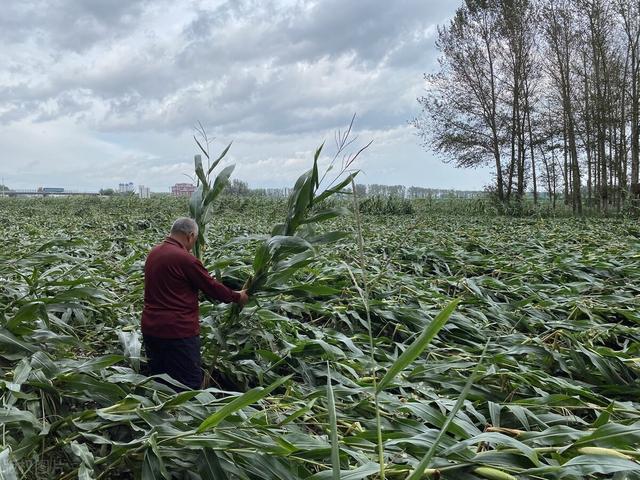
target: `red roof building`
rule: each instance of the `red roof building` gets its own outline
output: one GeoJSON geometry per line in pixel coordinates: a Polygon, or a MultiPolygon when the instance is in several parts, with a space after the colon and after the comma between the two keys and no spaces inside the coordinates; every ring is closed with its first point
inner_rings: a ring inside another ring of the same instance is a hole
{"type": "Polygon", "coordinates": [[[171,195],[178,197],[190,197],[196,188],[193,184],[187,183],[177,183],[171,187],[171,195]]]}

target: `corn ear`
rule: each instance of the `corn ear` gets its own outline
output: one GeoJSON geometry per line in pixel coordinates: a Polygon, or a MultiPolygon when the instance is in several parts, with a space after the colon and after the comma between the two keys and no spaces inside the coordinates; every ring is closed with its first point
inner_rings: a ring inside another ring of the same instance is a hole
{"type": "Polygon", "coordinates": [[[489,467],[479,467],[474,469],[474,473],[484,478],[491,480],[517,480],[515,477],[501,470],[495,468],[489,467]]]}
{"type": "Polygon", "coordinates": [[[583,447],[577,450],[580,454],[589,455],[602,455],[613,456],[621,458],[628,460],[634,460],[633,458],[617,450],[608,448],[596,447],[583,447]]]}

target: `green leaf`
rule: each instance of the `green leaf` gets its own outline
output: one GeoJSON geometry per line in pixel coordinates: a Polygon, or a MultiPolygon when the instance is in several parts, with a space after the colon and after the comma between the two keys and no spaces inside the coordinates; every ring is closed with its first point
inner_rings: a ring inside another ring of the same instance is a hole
{"type": "MultiPolygon", "coordinates": [[[[489,343],[488,341],[485,346],[478,362],[472,373],[467,381],[454,406],[450,412],[438,435],[429,449],[418,465],[414,470],[407,480],[416,480],[423,478],[423,474],[436,452],[436,449],[452,423],[458,412],[462,406],[473,384],[477,379],[480,366],[485,356],[489,343]]],[[[454,306],[451,311],[453,311],[454,306]]]]}
{"type": "Polygon", "coordinates": [[[202,217],[202,207],[203,189],[200,185],[192,194],[190,198],[189,205],[189,209],[190,215],[200,226],[200,220],[202,217]]]}
{"type": "Polygon", "coordinates": [[[380,392],[386,388],[400,372],[409,366],[425,349],[445,324],[459,303],[457,299],[448,304],[430,323],[424,331],[398,358],[377,385],[377,392],[380,392]]]}
{"type": "Polygon", "coordinates": [[[18,409],[19,408],[9,406],[7,407],[0,407],[0,425],[7,425],[11,423],[24,423],[37,428],[42,426],[42,422],[37,418],[31,412],[18,409]]]}
{"type": "Polygon", "coordinates": [[[13,333],[19,335],[27,334],[31,332],[36,320],[39,319],[43,320],[48,325],[48,316],[46,306],[43,302],[38,301],[28,303],[22,306],[10,320],[6,324],[6,328],[13,333]]]}
{"type": "Polygon", "coordinates": [[[179,406],[183,404],[199,394],[201,392],[197,390],[190,390],[188,391],[180,392],[173,397],[162,404],[162,409],[179,406]]]}
{"type": "Polygon", "coordinates": [[[207,193],[203,201],[203,205],[207,207],[220,195],[229,182],[229,178],[235,168],[235,165],[230,165],[223,169],[217,176],[214,182],[213,186],[207,193]]]}
{"type": "Polygon", "coordinates": [[[140,372],[141,343],[138,331],[123,331],[121,330],[117,332],[119,340],[124,352],[124,357],[128,359],[135,372],[140,372]]]}
{"type": "Polygon", "coordinates": [[[279,379],[266,388],[257,387],[239,396],[215,412],[202,422],[196,432],[201,433],[216,426],[230,415],[241,409],[257,402],[266,396],[281,385],[290,379],[291,375],[279,379]]]}
{"type": "Polygon", "coordinates": [[[195,134],[193,137],[197,145],[205,156],[209,159],[209,155],[205,148],[204,148],[196,137],[195,134]]]}
{"type": "Polygon", "coordinates": [[[317,204],[326,199],[332,195],[336,193],[350,193],[341,191],[348,185],[349,185],[359,172],[353,172],[345,178],[335,186],[330,188],[326,190],[320,194],[315,198],[315,203],[317,204]]]}
{"type": "Polygon", "coordinates": [[[540,432],[524,432],[519,436],[519,440],[525,442],[529,445],[540,446],[552,446],[560,444],[566,444],[579,438],[585,436],[586,433],[565,425],[556,425],[540,432]]]}
{"type": "Polygon", "coordinates": [[[199,466],[199,472],[203,480],[228,480],[228,477],[226,473],[223,469],[216,453],[213,449],[208,448],[204,448],[202,453],[198,462],[199,466]]]}
{"type": "Polygon", "coordinates": [[[81,464],[78,470],[78,480],[92,480],[95,478],[94,467],[94,457],[88,448],[86,444],[81,444],[76,441],[71,441],[71,449],[73,454],[81,460],[81,464]]]}
{"type": "Polygon", "coordinates": [[[68,361],[62,364],[62,366],[66,364],[72,366],[68,370],[75,372],[93,372],[100,371],[109,366],[114,365],[120,362],[125,358],[122,355],[113,354],[109,355],[99,356],[84,360],[72,361],[68,361]]]}
{"type": "Polygon", "coordinates": [[[306,239],[310,244],[315,245],[319,245],[324,244],[333,243],[337,241],[350,236],[351,234],[347,232],[337,231],[328,232],[311,237],[307,237],[306,239]]]}
{"type": "Polygon", "coordinates": [[[534,465],[539,466],[540,462],[534,449],[514,438],[500,433],[492,432],[486,432],[472,438],[458,442],[455,446],[450,448],[442,453],[442,456],[447,457],[452,454],[463,451],[470,446],[477,445],[482,443],[489,444],[493,446],[508,446],[516,449],[524,456],[530,460],[534,465]]]}
{"type": "Polygon", "coordinates": [[[337,207],[320,211],[314,215],[305,219],[299,223],[303,224],[317,223],[323,221],[341,216],[347,215],[351,213],[349,209],[345,207],[337,207]]]}
{"type": "Polygon", "coordinates": [[[500,427],[501,412],[502,406],[489,400],[488,407],[491,419],[491,422],[494,427],[500,427]]]}
{"type": "Polygon", "coordinates": [[[269,262],[270,257],[269,254],[269,246],[267,241],[263,241],[258,247],[255,254],[253,262],[253,266],[254,272],[259,272],[266,268],[269,262]]]}
{"type": "Polygon", "coordinates": [[[331,460],[333,472],[332,480],[340,480],[340,452],[338,440],[337,423],[337,416],[334,395],[331,383],[331,372],[327,361],[327,408],[329,416],[330,435],[331,447],[331,460]]]}
{"type": "Polygon", "coordinates": [[[313,284],[304,284],[292,286],[286,290],[294,293],[298,293],[298,292],[312,296],[331,296],[338,295],[342,290],[325,285],[315,283],[313,284]]]}
{"type": "Polygon", "coordinates": [[[207,173],[210,174],[224,157],[225,157],[229,150],[233,142],[230,142],[228,145],[219,156],[216,160],[213,161],[209,168],[207,173]]]}
{"type": "Polygon", "coordinates": [[[600,427],[608,423],[611,415],[613,414],[614,409],[614,405],[612,402],[608,407],[599,414],[597,418],[592,425],[595,428],[600,427]]]}
{"type": "MultiPolygon", "coordinates": [[[[351,470],[341,470],[340,472],[341,480],[363,480],[374,474],[379,473],[381,467],[376,463],[370,462],[351,470]]],[[[307,479],[309,480],[333,480],[333,470],[316,473],[307,479]]]]}
{"type": "Polygon", "coordinates": [[[12,391],[19,392],[22,384],[26,382],[32,370],[31,364],[28,358],[23,358],[18,364],[14,370],[13,379],[13,383],[7,383],[7,388],[12,391]]]}
{"type": "Polygon", "coordinates": [[[171,480],[171,477],[168,473],[165,467],[156,442],[157,433],[155,431],[147,441],[148,445],[144,456],[141,474],[141,480],[158,480],[159,478],[163,478],[167,480],[171,480]]]}
{"type": "Polygon", "coordinates": [[[640,471],[640,464],[635,462],[614,456],[596,455],[581,455],[571,459],[562,466],[563,471],[562,476],[569,474],[585,476],[597,473],[602,474],[609,474],[617,472],[625,472],[640,471]]]}
{"type": "Polygon", "coordinates": [[[312,179],[314,187],[314,190],[318,188],[319,186],[318,163],[319,158],[321,153],[324,146],[324,141],[317,149],[314,156],[313,172],[312,179]]]}
{"type": "Polygon", "coordinates": [[[560,466],[548,466],[526,470],[521,472],[522,475],[531,476],[537,476],[543,474],[554,474],[553,478],[585,478],[590,475],[597,474],[607,475],[618,472],[636,472],[640,471],[640,464],[633,461],[614,456],[604,455],[580,455],[571,459],[560,466]]]}
{"type": "Polygon", "coordinates": [[[290,197],[289,206],[289,212],[286,224],[286,229],[285,234],[289,236],[293,235],[304,218],[308,210],[312,204],[314,188],[313,168],[301,176],[296,183],[294,190],[290,197]]]}
{"type": "Polygon", "coordinates": [[[294,236],[273,236],[266,242],[270,257],[269,259],[271,263],[280,259],[286,256],[302,252],[309,249],[313,249],[312,245],[306,240],[300,237],[294,236]]]}
{"type": "Polygon", "coordinates": [[[203,169],[202,160],[200,155],[195,155],[194,160],[195,167],[195,171],[196,175],[200,181],[204,192],[205,192],[209,189],[209,185],[203,169]]]}
{"type": "Polygon", "coordinates": [[[21,340],[16,337],[10,332],[4,329],[0,328],[0,346],[8,347],[11,351],[20,350],[25,351],[30,353],[34,353],[38,350],[36,347],[21,340]]]}
{"type": "Polygon", "coordinates": [[[628,426],[615,423],[609,423],[599,427],[589,435],[582,437],[573,444],[572,447],[579,447],[591,444],[606,448],[636,448],[640,440],[640,421],[628,426]]]}

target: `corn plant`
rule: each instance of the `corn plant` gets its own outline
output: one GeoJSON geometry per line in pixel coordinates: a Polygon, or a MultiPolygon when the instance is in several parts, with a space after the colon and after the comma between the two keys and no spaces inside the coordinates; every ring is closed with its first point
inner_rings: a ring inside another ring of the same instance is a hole
{"type": "Polygon", "coordinates": [[[212,180],[211,176],[214,170],[226,155],[231,147],[231,142],[218,157],[212,160],[209,151],[210,142],[203,127],[199,125],[198,131],[201,136],[202,142],[194,135],[195,142],[208,161],[206,170],[204,169],[201,154],[194,157],[196,184],[196,189],[191,196],[189,203],[189,213],[198,225],[198,238],[194,248],[194,254],[202,261],[205,245],[205,240],[207,227],[212,218],[213,211],[212,207],[215,201],[229,183],[230,176],[236,165],[227,166],[212,180]]]}
{"type": "MultiPolygon", "coordinates": [[[[312,168],[298,178],[287,201],[287,208],[284,221],[275,225],[270,234],[259,246],[255,254],[252,265],[253,272],[242,287],[252,296],[264,288],[281,284],[290,278],[301,268],[311,263],[314,256],[314,247],[334,242],[346,236],[343,231],[334,231],[318,235],[315,227],[320,223],[349,213],[348,209],[342,206],[331,206],[325,207],[323,203],[335,195],[350,195],[349,191],[345,189],[357,175],[358,171],[349,172],[350,168],[362,152],[371,145],[371,141],[353,154],[344,153],[354,142],[356,138],[350,138],[354,117],[345,132],[338,131],[336,135],[337,150],[324,174],[320,178],[318,163],[324,144],[317,148],[314,156],[312,168]],[[342,158],[340,171],[324,189],[320,189],[328,174],[333,170],[339,157],[342,158]]],[[[241,309],[236,305],[232,305],[227,325],[237,320],[241,309]]]]}

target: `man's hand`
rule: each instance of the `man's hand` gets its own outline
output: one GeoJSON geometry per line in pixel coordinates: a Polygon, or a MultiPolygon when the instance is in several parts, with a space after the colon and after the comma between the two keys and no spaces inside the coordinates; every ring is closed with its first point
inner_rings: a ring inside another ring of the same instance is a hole
{"type": "Polygon", "coordinates": [[[249,297],[246,290],[241,290],[236,292],[240,294],[240,297],[239,299],[236,303],[242,307],[246,305],[249,301],[249,297]]]}

